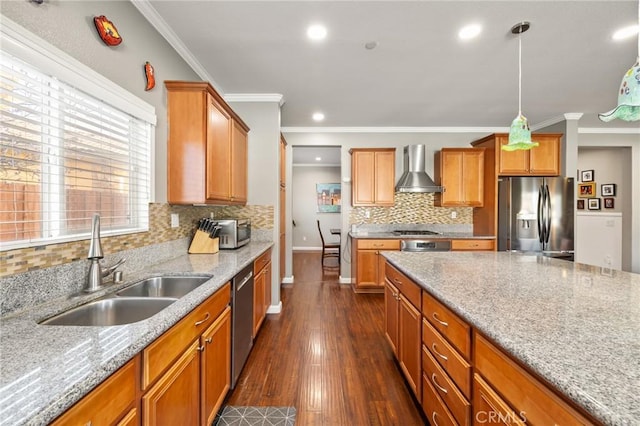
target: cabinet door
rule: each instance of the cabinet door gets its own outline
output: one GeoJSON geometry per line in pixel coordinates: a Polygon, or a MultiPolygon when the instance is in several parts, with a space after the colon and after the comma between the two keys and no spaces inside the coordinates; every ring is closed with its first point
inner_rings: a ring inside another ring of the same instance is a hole
{"type": "Polygon", "coordinates": [[[265,269],[263,268],[258,274],[254,276],[254,294],[253,303],[254,307],[253,312],[253,335],[254,339],[257,334],[265,314],[264,308],[265,276],[265,269]]]}
{"type": "Polygon", "coordinates": [[[477,375],[474,375],[473,390],[473,425],[489,425],[512,426],[510,425],[525,426],[523,419],[526,419],[526,413],[522,413],[523,417],[502,400],[492,388],[477,375]]]}
{"type": "Polygon", "coordinates": [[[142,401],[144,425],[194,425],[199,424],[200,404],[200,363],[199,340],[196,340],[148,392],[143,396],[142,401]]]}
{"type": "Polygon", "coordinates": [[[246,131],[234,120],[233,121],[231,144],[231,201],[235,204],[246,204],[247,199],[248,173],[247,164],[248,166],[248,136],[246,131]]]}
{"type": "Polygon", "coordinates": [[[484,205],[484,148],[444,148],[435,155],[436,181],[445,188],[444,192],[434,194],[434,205],[438,206],[451,207],[461,206],[480,207],[484,205]]]}
{"type": "Polygon", "coordinates": [[[533,140],[539,143],[539,146],[529,151],[529,170],[532,175],[556,176],[560,176],[560,137],[555,135],[534,135],[533,140]]]}
{"type": "Polygon", "coordinates": [[[499,150],[498,155],[498,175],[509,175],[513,176],[522,175],[529,175],[529,151],[525,150],[507,151],[502,150],[501,146],[508,144],[508,135],[505,137],[497,137],[499,143],[496,144],[496,149],[499,150]]]}
{"type": "Polygon", "coordinates": [[[395,151],[375,152],[375,163],[374,167],[375,173],[375,186],[374,201],[377,206],[394,206],[395,182],[395,151]]]}
{"type": "Polygon", "coordinates": [[[220,201],[230,200],[231,193],[231,120],[230,116],[224,108],[216,102],[212,96],[208,94],[207,123],[206,188],[206,196],[207,200],[216,200],[220,201]]]}
{"type": "Polygon", "coordinates": [[[396,359],[398,355],[398,324],[399,302],[398,290],[389,281],[385,281],[385,328],[385,336],[391,347],[396,359]]]}
{"type": "Polygon", "coordinates": [[[415,396],[420,400],[421,394],[421,313],[400,293],[398,324],[399,322],[398,341],[398,360],[410,387],[413,391],[415,396]]]}
{"type": "Polygon", "coordinates": [[[463,171],[462,178],[463,199],[466,206],[475,207],[480,207],[484,205],[484,150],[471,149],[463,154],[463,162],[462,167],[463,171]]]}
{"type": "Polygon", "coordinates": [[[453,151],[448,151],[444,149],[439,153],[440,159],[439,171],[440,173],[440,183],[444,188],[444,192],[435,195],[436,201],[439,199],[441,200],[437,205],[444,206],[460,205],[464,203],[464,195],[462,173],[463,175],[463,153],[457,150],[453,151]]]}
{"type": "Polygon", "coordinates": [[[352,153],[352,206],[369,206],[375,204],[375,153],[371,151],[357,151],[352,153]]]}
{"type": "Polygon", "coordinates": [[[202,349],[201,364],[201,405],[202,409],[201,422],[203,426],[211,425],[216,414],[219,410],[230,387],[231,380],[230,376],[231,368],[230,348],[231,336],[231,323],[230,306],[226,309],[206,331],[202,334],[200,342],[202,349]]]}
{"type": "Polygon", "coordinates": [[[356,255],[357,272],[356,277],[356,288],[363,287],[374,287],[378,286],[378,260],[379,258],[377,250],[362,250],[358,249],[356,255]]]}

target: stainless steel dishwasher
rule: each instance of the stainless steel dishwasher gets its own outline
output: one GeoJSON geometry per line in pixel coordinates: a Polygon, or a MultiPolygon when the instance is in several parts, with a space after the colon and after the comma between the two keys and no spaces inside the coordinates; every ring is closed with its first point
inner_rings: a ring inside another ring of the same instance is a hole
{"type": "Polygon", "coordinates": [[[231,389],[234,389],[239,376],[252,348],[253,342],[252,336],[253,328],[253,294],[254,290],[253,267],[253,263],[251,263],[236,275],[232,281],[232,314],[231,359],[231,389]]]}

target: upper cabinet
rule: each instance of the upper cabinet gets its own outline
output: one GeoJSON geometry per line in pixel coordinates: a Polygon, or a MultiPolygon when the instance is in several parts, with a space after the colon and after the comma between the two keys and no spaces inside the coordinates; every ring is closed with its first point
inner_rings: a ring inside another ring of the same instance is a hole
{"type": "Polygon", "coordinates": [[[169,204],[246,204],[247,196],[248,127],[213,88],[208,82],[200,82],[165,81],[167,92],[168,134],[167,162],[168,185],[167,195],[169,204]]]}
{"type": "MultiPolygon", "coordinates": [[[[560,176],[560,157],[561,135],[557,134],[534,134],[531,139],[540,145],[530,150],[504,151],[500,149],[498,161],[498,174],[504,176],[560,176]]],[[[500,146],[508,144],[508,135],[496,135],[500,146]]]]}
{"type": "Polygon", "coordinates": [[[434,197],[434,205],[440,207],[457,207],[461,206],[476,207],[482,206],[484,202],[484,148],[444,148],[436,153],[434,163],[436,184],[443,186],[443,193],[436,193],[434,197]]]}
{"type": "Polygon", "coordinates": [[[352,206],[394,206],[395,171],[395,148],[380,148],[376,149],[360,148],[354,148],[349,151],[352,157],[351,168],[352,166],[352,206]]]}

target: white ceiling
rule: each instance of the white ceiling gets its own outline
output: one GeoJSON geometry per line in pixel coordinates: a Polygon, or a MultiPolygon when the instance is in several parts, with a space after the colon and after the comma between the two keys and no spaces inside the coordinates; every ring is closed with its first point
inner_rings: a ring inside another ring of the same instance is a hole
{"type": "Polygon", "coordinates": [[[523,112],[532,125],[557,121],[566,113],[584,113],[579,127],[640,128],[640,122],[600,122],[595,114],[613,109],[623,73],[634,63],[637,55],[637,36],[621,42],[612,42],[611,35],[617,28],[637,24],[639,4],[636,0],[559,0],[466,1],[450,0],[428,1],[228,1],[148,0],[134,3],[185,57],[189,57],[201,76],[225,94],[255,94],[276,93],[283,94],[282,127],[369,127],[506,128],[518,113],[518,41],[509,28],[522,20],[531,21],[531,29],[522,35],[523,54],[523,112]],[[305,37],[306,27],[313,23],[324,23],[329,30],[325,42],[313,43],[305,37]],[[484,29],[477,39],[462,43],[457,36],[458,28],[470,23],[480,23],[484,29]],[[312,122],[311,113],[322,110],[327,117],[322,124],[312,122]],[[378,47],[369,51],[363,46],[370,41],[378,41],[378,47]]]}

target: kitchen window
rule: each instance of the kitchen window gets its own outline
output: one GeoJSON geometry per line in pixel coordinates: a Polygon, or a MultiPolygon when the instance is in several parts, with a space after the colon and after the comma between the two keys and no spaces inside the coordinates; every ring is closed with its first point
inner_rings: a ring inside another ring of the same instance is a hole
{"type": "Polygon", "coordinates": [[[153,108],[52,46],[37,53],[27,45],[34,40],[14,23],[0,38],[2,61],[0,68],[0,241],[3,249],[42,245],[47,243],[85,239],[89,235],[93,213],[100,213],[102,233],[114,235],[148,230],[148,209],[151,187],[151,142],[154,136],[155,112],[153,108]]]}

